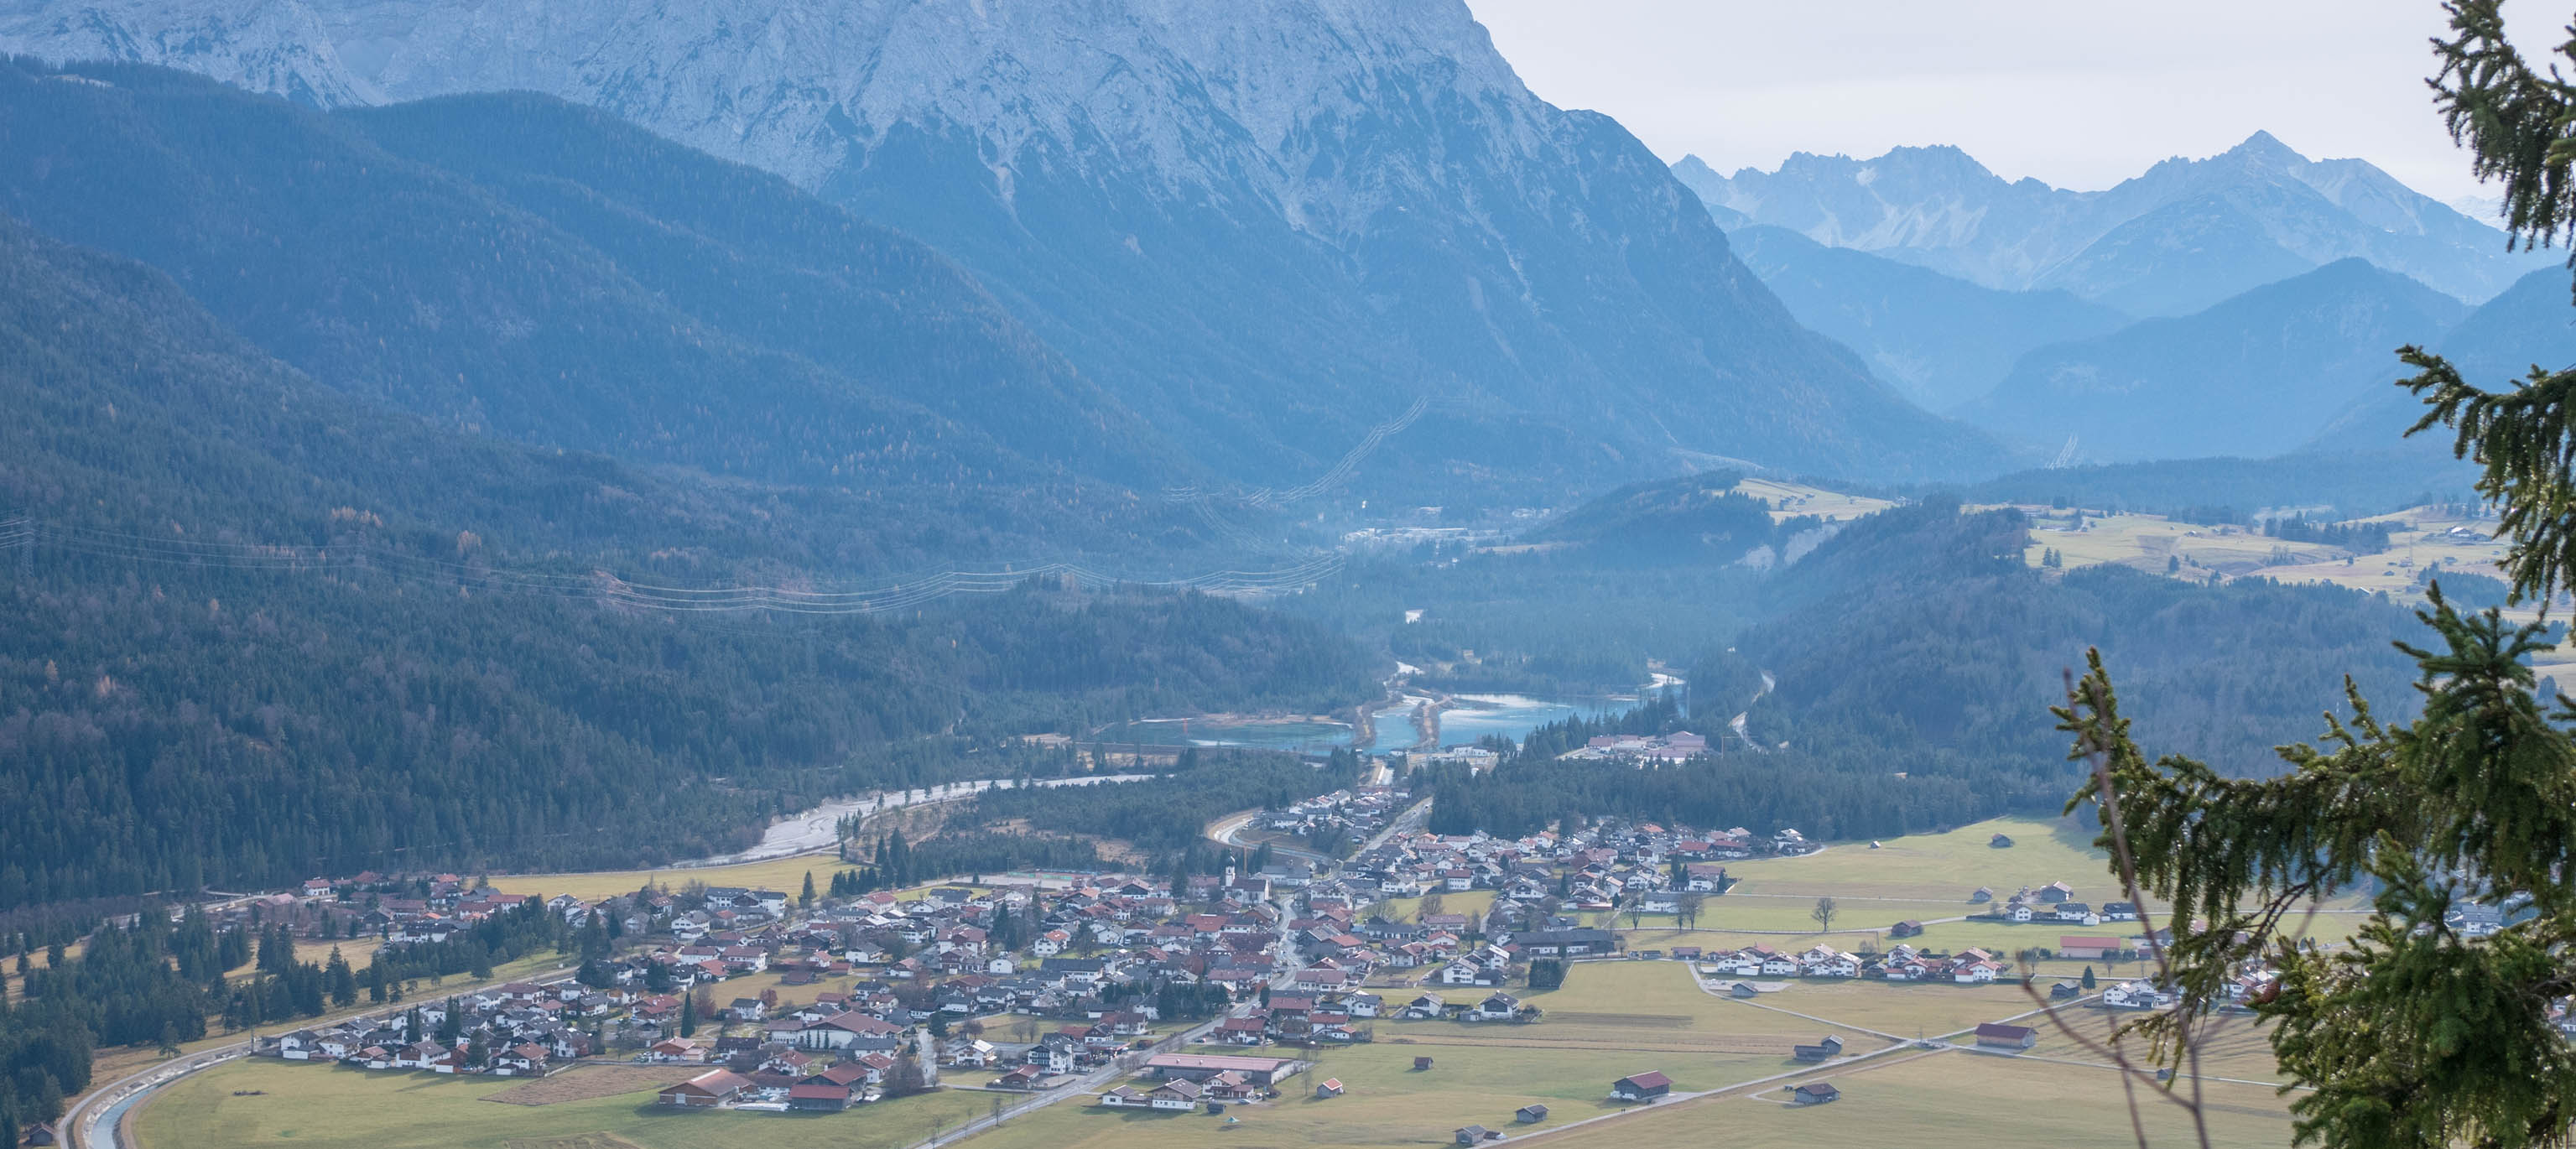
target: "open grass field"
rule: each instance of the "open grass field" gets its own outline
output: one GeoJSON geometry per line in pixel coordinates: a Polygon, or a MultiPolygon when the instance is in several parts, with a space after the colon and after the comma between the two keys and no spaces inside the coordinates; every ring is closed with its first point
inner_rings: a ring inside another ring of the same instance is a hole
{"type": "Polygon", "coordinates": [[[1738,483],[1733,491],[1768,502],[1774,522],[1795,517],[1810,516],[1832,521],[1849,520],[1889,508],[1895,504],[1887,500],[1830,491],[1800,484],[1765,479],[1749,478],[1738,483]]]}
{"type": "Polygon", "coordinates": [[[950,1091],[873,1104],[840,1115],[659,1112],[649,1089],[536,1106],[484,1103],[489,1096],[529,1085],[507,1079],[453,1078],[410,1072],[378,1072],[259,1059],[232,1063],[177,1082],[143,1108],[137,1118],[137,1138],[146,1149],[245,1149],[283,1144],[358,1149],[522,1149],[586,1144],[580,1138],[612,1137],[641,1149],[804,1149],[809,1148],[888,1149],[924,1140],[938,1123],[954,1124],[990,1108],[988,1094],[950,1091]]]}
{"type": "Polygon", "coordinates": [[[2115,563],[2154,573],[2166,573],[2170,558],[2181,557],[2184,576],[2204,580],[2213,572],[2229,578],[2254,575],[2285,582],[2317,582],[2418,600],[2425,573],[2459,572],[2498,578],[2506,544],[2492,537],[2495,521],[2469,518],[2434,507],[2419,507],[2358,521],[2392,525],[2388,549],[2367,555],[2317,543],[2286,542],[2243,527],[2188,523],[2151,515],[2084,515],[2085,530],[2073,530],[2071,512],[2024,504],[2020,509],[2033,516],[2033,533],[2026,560],[2036,566],[2045,550],[2057,549],[2067,567],[2115,563]]]}
{"type": "Polygon", "coordinates": [[[702,1073],[704,1067],[663,1065],[582,1065],[538,1079],[525,1082],[484,1095],[483,1100],[503,1104],[541,1106],[660,1089],[702,1073]]]}
{"type": "MultiPolygon", "coordinates": [[[[1817,1024],[1782,1013],[1748,1008],[1704,992],[1695,985],[1686,966],[1672,962],[1599,962],[1574,964],[1562,989],[1518,994],[1525,1002],[1545,1010],[1545,1021],[1534,1025],[1425,1021],[1380,1021],[1375,1025],[1378,1043],[1423,1046],[1505,1046],[1513,1048],[1671,1053],[1744,1068],[1739,1080],[1790,1069],[1792,1046],[1817,1039],[1824,1032],[1817,1024]]],[[[1452,990],[1446,995],[1454,1002],[1475,992],[1452,990]]]]}
{"type": "MultiPolygon", "coordinates": [[[[1778,1087],[1658,1107],[1652,1111],[1567,1131],[1542,1140],[1551,1149],[1699,1149],[1720,1138],[1733,1143],[1873,1146],[1902,1144],[1912,1149],[2058,1149],[2069,1146],[2113,1146],[2133,1143],[2119,1077],[2106,1069],[1947,1051],[1924,1056],[1898,1055],[1842,1071],[1797,1080],[1829,1080],[1843,1092],[1841,1100],[1813,1107],[1791,1107],[1778,1087]]],[[[2223,1149],[2282,1149],[2290,1144],[2291,1125],[2284,1100],[2262,1086],[2206,1085],[2211,1143],[2223,1149]]],[[[2193,1142],[2188,1118],[2169,1104],[2142,1097],[2142,1110],[2151,1144],[2176,1145],[2193,1142]]]]}
{"type": "Polygon", "coordinates": [[[2262,535],[2243,526],[2195,524],[2153,515],[2083,515],[2084,530],[2071,529],[2076,517],[2069,511],[2026,505],[2019,508],[2034,517],[2026,561],[2036,567],[2046,549],[2058,550],[2066,567],[2116,564],[2164,575],[2172,557],[2182,558],[2182,574],[2205,580],[2213,571],[2230,578],[2259,572],[2271,577],[2279,551],[2302,563],[2340,565],[2349,552],[2319,543],[2288,542],[2262,535]]]}
{"type": "Polygon", "coordinates": [[[693,881],[712,886],[739,886],[797,892],[806,873],[812,873],[819,888],[827,885],[834,868],[841,866],[829,853],[773,859],[727,866],[523,875],[495,875],[490,880],[491,887],[506,893],[548,896],[567,893],[587,901],[635,891],[649,884],[676,888],[693,881]]]}
{"type": "MultiPolygon", "coordinates": [[[[1852,979],[1796,982],[1784,991],[1763,994],[1752,1004],[1729,1001],[1726,1007],[1750,1012],[1791,1011],[1857,1030],[1891,1034],[1900,1038],[1935,1037],[2029,1012],[2039,1007],[2017,982],[1975,986],[1931,984],[1909,985],[1852,979]]],[[[1784,1017],[1779,1024],[1819,1029],[1818,1024],[1784,1017]]]]}
{"type": "MultiPolygon", "coordinates": [[[[561,956],[547,952],[497,966],[489,982],[478,982],[462,976],[446,979],[443,985],[434,988],[426,978],[416,981],[406,997],[413,999],[439,996],[571,968],[561,956]]],[[[167,1059],[149,1046],[102,1047],[93,1058],[92,1087],[108,1085],[117,1079],[167,1059]]],[[[348,1010],[331,1010],[320,1017],[261,1027],[261,1032],[273,1034],[356,1014],[381,1010],[386,1007],[362,1003],[348,1010]]],[[[224,1033],[217,1026],[204,1038],[179,1044],[181,1055],[204,1052],[248,1039],[249,1033],[224,1033]]]]}
{"type": "Polygon", "coordinates": [[[1316,1070],[1288,1082],[1278,1103],[1230,1107],[1227,1115],[1144,1113],[1064,1102],[973,1139],[976,1149],[1202,1149],[1213,1144],[1253,1149],[1290,1149],[1307,1145],[1380,1146],[1450,1143],[1453,1129],[1471,1123],[1514,1129],[1513,1110],[1536,1101],[1551,1106],[1547,1127],[1621,1109],[1605,1099],[1611,1080],[1636,1072],[1661,1068],[1681,1090],[1700,1090],[1773,1073],[1768,1061],[1693,1059],[1624,1052],[1490,1046],[1389,1045],[1382,1025],[1379,1043],[1329,1050],[1316,1070]],[[1344,1097],[1314,1099],[1315,1083],[1336,1078],[1349,1090],[1344,1097]],[[1415,1073],[1411,1060],[1423,1054],[1435,1057],[1432,1069],[1415,1073]]]}
{"type": "Polygon", "coordinates": [[[637,1149],[633,1143],[610,1134],[594,1133],[560,1137],[514,1139],[505,1143],[508,1149],[637,1149]]]}
{"type": "Polygon", "coordinates": [[[2097,903],[2118,896],[2104,855],[2090,847],[2095,832],[2068,819],[2000,818],[1964,826],[1949,832],[1883,839],[1881,849],[1871,850],[1866,843],[1836,843],[1820,853],[1800,857],[1755,859],[1726,863],[1726,870],[1740,882],[1725,896],[1705,902],[1701,925],[1716,925],[1710,914],[1729,911],[1738,895],[1784,895],[1805,901],[1786,903],[1801,921],[1817,896],[1832,895],[1851,913],[1869,913],[1866,899],[1892,899],[1910,903],[1888,919],[1968,914],[1970,892],[1982,885],[1995,889],[1999,900],[2026,885],[2036,887],[2061,879],[2074,887],[2078,899],[2097,903]],[[2001,850],[1988,844],[1997,832],[2011,837],[2016,845],[2001,850]],[[1950,914],[1932,915],[1918,911],[1941,905],[1955,907],[1950,914]]]}
{"type": "Polygon", "coordinates": [[[2278,567],[2264,572],[2266,576],[2288,581],[2316,581],[2413,598],[2424,573],[2461,572],[2501,579],[2500,563],[2508,549],[2506,543],[2491,536],[2497,524],[2492,520],[2475,520],[2424,506],[2362,521],[2388,523],[2393,527],[2388,551],[2358,556],[2349,564],[2338,561],[2278,567]]]}

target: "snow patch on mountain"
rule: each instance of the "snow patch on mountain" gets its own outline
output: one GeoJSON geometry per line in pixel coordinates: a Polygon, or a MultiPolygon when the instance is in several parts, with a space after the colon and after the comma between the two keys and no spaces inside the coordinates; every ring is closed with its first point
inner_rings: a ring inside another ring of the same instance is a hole
{"type": "Polygon", "coordinates": [[[547,0],[258,0],[85,0],[0,15],[0,47],[52,60],[103,59],[177,67],[327,107],[522,88],[604,108],[709,152],[753,164],[811,188],[900,125],[973,136],[1003,188],[1015,167],[1071,146],[1125,173],[1154,173],[1165,198],[1254,189],[1293,222],[1328,231],[1353,227],[1378,200],[1317,161],[1366,131],[1390,85],[1433,87],[1429,98],[1475,108],[1490,119],[1478,141],[1529,158],[1548,148],[1542,110],[1462,4],[1326,0],[1232,0],[1218,7],[1176,0],[1054,3],[720,0],[697,3],[569,3],[547,0]]]}

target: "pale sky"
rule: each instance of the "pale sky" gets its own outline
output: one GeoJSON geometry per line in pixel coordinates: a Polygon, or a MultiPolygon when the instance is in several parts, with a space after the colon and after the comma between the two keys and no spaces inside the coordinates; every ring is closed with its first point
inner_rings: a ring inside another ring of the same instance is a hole
{"type": "MultiPolygon", "coordinates": [[[[2433,71],[2427,39],[2445,27],[2437,0],[1467,0],[1505,55],[1537,95],[1561,106],[1609,113],[1669,162],[1694,152],[1723,173],[1745,166],[1774,168],[1793,150],[1872,157],[1896,145],[1954,143],[2007,179],[2032,176],[2065,188],[2102,189],[2170,155],[2209,156],[2264,128],[2310,158],[2363,157],[2438,200],[2480,193],[2434,112],[2423,80],[2433,71]]],[[[2506,7],[2515,40],[2526,48],[2556,39],[2576,0],[2512,0],[2506,7]]]]}

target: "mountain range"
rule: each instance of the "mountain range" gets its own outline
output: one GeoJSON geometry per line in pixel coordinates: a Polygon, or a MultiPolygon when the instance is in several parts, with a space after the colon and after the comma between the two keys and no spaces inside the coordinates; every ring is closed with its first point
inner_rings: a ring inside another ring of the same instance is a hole
{"type": "MultiPolygon", "coordinates": [[[[2531,273],[2425,345],[2458,368],[2465,382],[2499,392],[2523,380],[2534,367],[2553,372],[2576,368],[2576,310],[2571,310],[2571,271],[2560,266],[2531,273]]],[[[2426,409],[2414,394],[2393,387],[2366,395],[2335,416],[2308,446],[2313,451],[2365,449],[2367,445],[2395,443],[2426,409]]],[[[2455,437],[2450,431],[2434,427],[2407,441],[2411,449],[2449,455],[2455,437]]]]}
{"type": "Polygon", "coordinates": [[[2183,316],[2253,288],[2351,256],[2406,275],[2467,303],[2481,303],[2553,257],[2511,250],[2502,232],[2414,191],[2367,162],[2354,159],[2310,160],[2263,131],[2206,160],[2169,159],[2107,190],[2088,192],[2056,188],[2035,179],[2004,180],[1955,147],[1898,148],[1871,160],[1797,153],[1772,172],[1749,168],[1723,176],[1692,156],[1674,165],[1675,174],[1727,219],[1787,228],[1828,246],[1859,249],[2003,290],[2057,289],[2140,316],[2183,316]]]}
{"type": "Polygon", "coordinates": [[[2406,370],[2393,353],[2400,344],[2430,344],[2470,311],[2465,305],[2408,278],[2353,257],[2250,291],[2189,316],[2146,320],[2110,333],[2042,348],[2023,355],[1995,390],[1958,410],[1963,417],[2014,438],[2053,447],[2071,434],[2087,458],[2116,461],[2203,456],[2265,457],[2295,449],[2312,437],[2333,414],[2386,391],[2406,370]]]}
{"type": "Polygon", "coordinates": [[[1531,95],[1458,0],[1392,5],[1346,0],[1261,0],[1211,9],[1140,0],[1068,6],[722,1],[676,10],[515,0],[278,0],[249,7],[206,0],[32,3],[0,18],[0,47],[53,60],[108,59],[175,66],[331,110],[474,92],[530,90],[598,108],[711,154],[761,168],[831,204],[925,242],[969,271],[1007,312],[1120,408],[1085,405],[1102,452],[1156,457],[1114,463],[1148,486],[1204,470],[1214,488],[1286,487],[1319,475],[1375,428],[1429,404],[1377,453],[1366,483],[1483,500],[1672,472],[1718,459],[1863,475],[1912,477],[1990,470],[1998,455],[1981,435],[1911,406],[1841,347],[1802,328],[1733,254],[1709,215],[1645,148],[1607,116],[1559,109],[1531,95]],[[1152,425],[1135,434],[1110,428],[1132,415],[1152,425]]]}
{"type": "Polygon", "coordinates": [[[1728,233],[1734,248],[1802,323],[1845,344],[1863,357],[1874,372],[1927,409],[1946,412],[1989,393],[2024,353],[2046,345],[2109,333],[2134,321],[2128,314],[2058,290],[1999,290],[1868,252],[1823,245],[1797,232],[1775,226],[1746,224],[1728,233]]]}
{"type": "MultiPolygon", "coordinates": [[[[1376,664],[1351,642],[1275,612],[1195,594],[1017,592],[866,616],[644,608],[603,571],[681,573],[694,583],[734,572],[848,566],[977,544],[1027,545],[1032,523],[1004,512],[934,503],[940,488],[918,482],[862,491],[758,483],[478,435],[320,383],[229,327],[170,274],[129,257],[65,244],[0,211],[0,480],[0,505],[35,517],[12,527],[0,587],[0,787],[20,799],[0,806],[0,914],[39,903],[290,880],[293,873],[419,856],[520,866],[621,864],[744,847],[774,811],[959,766],[885,762],[887,743],[1048,724],[1079,728],[1086,713],[1239,708],[1298,697],[1318,710],[1376,694],[1376,664]]],[[[334,284],[353,295],[379,286],[344,273],[334,284]]],[[[0,91],[28,73],[0,65],[0,91]]]]}
{"type": "Polygon", "coordinates": [[[122,65],[58,74],[0,64],[0,130],[25,162],[0,168],[0,208],[53,239],[151,264],[240,340],[373,412],[405,411],[460,440],[488,439],[604,457],[723,502],[780,500],[807,509],[755,533],[820,532],[800,549],[808,564],[850,571],[1018,556],[1057,544],[1123,546],[1163,535],[1095,527],[1174,514],[1137,503],[1125,484],[1154,476],[1156,430],[1100,395],[951,264],[912,240],[853,220],[772,177],[706,157],[605,116],[534,96],[479,97],[332,115],[163,69],[122,65]]]}

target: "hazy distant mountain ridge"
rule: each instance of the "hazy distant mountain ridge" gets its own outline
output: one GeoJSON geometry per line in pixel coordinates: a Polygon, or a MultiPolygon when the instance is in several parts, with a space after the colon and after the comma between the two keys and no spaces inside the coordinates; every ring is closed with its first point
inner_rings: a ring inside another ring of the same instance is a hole
{"type": "Polygon", "coordinates": [[[24,162],[0,166],[0,207],[51,237],[152,264],[243,339],[328,387],[423,417],[450,432],[607,455],[644,468],[681,468],[749,489],[814,493],[825,501],[888,507],[863,529],[845,531],[830,558],[855,569],[974,560],[1002,544],[1025,554],[1029,534],[1078,535],[1139,509],[1127,482],[1166,477],[1151,426],[1095,392],[952,265],[916,242],[863,223],[759,171],[715,160],[596,112],[525,93],[329,115],[168,70],[111,64],[58,74],[0,61],[0,128],[24,162]]]}
{"type": "Polygon", "coordinates": [[[2204,160],[2169,159],[2112,188],[2094,193],[2057,189],[2032,178],[2006,182],[1954,147],[1900,148],[1870,160],[1796,153],[1773,173],[1748,168],[1724,177],[1691,157],[1674,166],[1676,174],[1708,202],[1757,223],[1787,227],[1825,244],[1871,251],[1999,288],[2057,287],[2134,311],[2183,315],[2243,290],[2343,258],[2360,257],[2472,303],[2491,297],[2546,258],[2508,251],[2504,233],[2414,191],[2361,159],[2313,161],[2259,131],[2232,149],[2204,160]]]}
{"type": "Polygon", "coordinates": [[[1926,268],[1858,250],[1825,246],[1786,228],[1753,224],[1730,233],[1734,248],[1801,322],[1859,352],[1878,375],[1930,410],[1948,411],[1993,389],[2023,353],[2047,345],[2106,333],[2130,323],[2131,316],[2062,291],[2010,291],[1988,288],[1926,268]]]}
{"type": "Polygon", "coordinates": [[[1484,488],[1511,477],[1460,456],[1537,437],[1586,477],[1658,473],[1711,454],[1813,469],[1911,475],[1985,465],[1992,450],[1968,430],[1912,411],[1833,345],[1803,330],[1728,253],[1723,237],[1651,154],[1608,118],[1552,108],[1524,88],[1462,3],[1269,0],[1210,8],[1160,0],[1043,5],[721,0],[679,9],[551,5],[532,0],[274,0],[237,19],[215,0],[41,3],[0,21],[0,46],[56,59],[99,55],[170,64],[329,105],[502,89],[532,89],[610,110],[671,137],[767,169],[925,240],[968,265],[1038,334],[1130,407],[1166,416],[1189,449],[1247,482],[1309,476],[1419,396],[1444,402],[1389,449],[1390,462],[1484,488]]]}
{"type": "Polygon", "coordinates": [[[2353,258],[2257,289],[2189,317],[2148,320],[2111,334],[2037,350],[2025,355],[1993,393],[1959,410],[1962,416],[2007,435],[2052,446],[2072,433],[2087,459],[2113,461],[2199,456],[2269,456],[2296,448],[2337,412],[2373,396],[2404,372],[2392,353],[2400,344],[2433,342],[2467,312],[2459,302],[2407,278],[2353,258]]]}
{"type": "MultiPolygon", "coordinates": [[[[2486,390],[2503,391],[2524,379],[2534,365],[2552,372],[2576,367],[2576,313],[2569,309],[2571,271],[2562,266],[2532,272],[2506,291],[2469,314],[2428,346],[2458,369],[2464,381],[2486,390]]],[[[2322,451],[2353,450],[2399,443],[2405,431],[2427,410],[2418,396],[2392,385],[2369,392],[2325,427],[2312,447],[2322,451]]],[[[2437,426],[2403,442],[2409,450],[2450,455],[2456,432],[2437,426]]],[[[2392,358],[2387,376],[2391,383],[2412,373],[2392,358]]]]}

